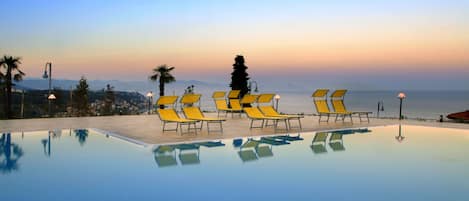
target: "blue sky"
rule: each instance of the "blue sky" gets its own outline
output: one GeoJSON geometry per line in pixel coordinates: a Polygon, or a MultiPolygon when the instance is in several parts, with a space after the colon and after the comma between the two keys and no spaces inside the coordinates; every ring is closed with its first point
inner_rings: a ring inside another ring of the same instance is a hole
{"type": "Polygon", "coordinates": [[[295,82],[336,85],[353,85],[367,87],[381,86],[387,88],[407,87],[418,88],[435,84],[446,89],[460,89],[469,84],[465,77],[469,76],[469,11],[469,1],[382,1],[378,0],[356,1],[351,0],[311,1],[40,1],[17,1],[3,0],[0,16],[0,53],[23,57],[23,68],[30,77],[39,77],[45,62],[53,61],[55,69],[55,75],[60,78],[77,79],[82,75],[95,79],[145,80],[153,67],[160,64],[168,64],[176,67],[176,77],[180,79],[195,79],[222,82],[229,78],[234,56],[242,53],[246,58],[252,78],[266,81],[277,78],[295,82]],[[397,82],[380,82],[380,80],[397,80],[397,82]]]}

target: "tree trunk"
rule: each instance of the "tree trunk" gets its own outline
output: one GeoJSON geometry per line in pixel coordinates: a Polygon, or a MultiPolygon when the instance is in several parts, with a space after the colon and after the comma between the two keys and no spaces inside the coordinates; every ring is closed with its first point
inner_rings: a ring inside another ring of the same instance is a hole
{"type": "Polygon", "coordinates": [[[12,82],[11,69],[12,68],[8,67],[6,75],[6,111],[6,116],[8,119],[12,118],[11,110],[12,94],[12,82]]]}
{"type": "MultiPolygon", "coordinates": [[[[164,96],[165,85],[163,80],[162,80],[160,76],[159,85],[159,94],[161,96],[159,97],[164,96]]],[[[159,107],[160,109],[164,109],[165,107],[164,105],[160,105],[159,107]]]]}
{"type": "Polygon", "coordinates": [[[6,91],[6,86],[2,86],[1,88],[2,92],[2,97],[4,102],[3,104],[4,112],[3,116],[4,114],[4,118],[8,118],[6,111],[8,110],[7,100],[6,91]]]}

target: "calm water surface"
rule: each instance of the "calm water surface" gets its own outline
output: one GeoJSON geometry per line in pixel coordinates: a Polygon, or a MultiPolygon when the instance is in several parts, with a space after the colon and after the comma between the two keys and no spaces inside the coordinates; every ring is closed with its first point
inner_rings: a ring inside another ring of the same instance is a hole
{"type": "Polygon", "coordinates": [[[464,130],[410,126],[389,126],[333,132],[291,134],[290,137],[239,139],[177,145],[144,147],[88,130],[43,131],[22,133],[5,133],[0,136],[0,176],[1,200],[169,200],[347,200],[466,200],[469,196],[469,130],[464,130]]]}

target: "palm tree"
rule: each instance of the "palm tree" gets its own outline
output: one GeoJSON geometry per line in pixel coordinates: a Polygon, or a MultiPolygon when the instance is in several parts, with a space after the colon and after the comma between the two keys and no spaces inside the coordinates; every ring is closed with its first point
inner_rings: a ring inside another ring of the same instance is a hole
{"type": "Polygon", "coordinates": [[[5,109],[7,118],[11,118],[12,116],[11,112],[12,98],[12,88],[13,84],[12,80],[17,81],[17,82],[22,80],[25,73],[22,72],[19,68],[19,64],[21,64],[21,59],[20,57],[16,57],[8,56],[4,55],[4,57],[0,59],[0,67],[6,68],[6,72],[1,76],[4,77],[4,83],[6,91],[5,109]]]}
{"type": "MultiPolygon", "coordinates": [[[[159,94],[160,96],[164,96],[164,92],[165,86],[166,83],[170,83],[176,81],[174,76],[169,73],[176,67],[169,67],[165,64],[163,65],[157,66],[157,67],[153,69],[153,74],[149,77],[151,81],[152,81],[156,82],[158,79],[159,83],[159,94]]],[[[164,106],[160,106],[160,108],[164,108],[164,106]]]]}

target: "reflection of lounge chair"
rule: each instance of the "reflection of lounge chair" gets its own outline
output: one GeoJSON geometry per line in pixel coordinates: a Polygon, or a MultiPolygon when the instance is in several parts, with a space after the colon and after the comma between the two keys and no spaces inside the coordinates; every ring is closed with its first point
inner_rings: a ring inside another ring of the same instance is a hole
{"type": "Polygon", "coordinates": [[[281,136],[274,136],[273,138],[282,140],[287,141],[299,141],[304,139],[299,136],[299,135],[297,136],[283,135],[281,136]]]}
{"type": "Polygon", "coordinates": [[[313,99],[317,112],[319,116],[319,122],[328,122],[330,117],[331,116],[335,115],[336,117],[336,122],[339,116],[340,118],[341,116],[342,121],[344,121],[346,116],[350,116],[351,121],[353,122],[352,117],[352,113],[346,112],[331,112],[328,105],[327,100],[327,94],[329,90],[327,89],[318,89],[312,94],[313,99]],[[326,121],[321,121],[321,116],[325,116],[327,117],[326,121]]]}
{"type": "MultiPolygon", "coordinates": [[[[163,109],[159,108],[157,111],[160,119],[163,123],[163,132],[166,131],[179,131],[182,135],[182,127],[183,125],[187,125],[188,129],[187,129],[189,133],[192,129],[196,133],[197,128],[195,124],[199,121],[182,118],[181,119],[173,107],[163,109]],[[175,123],[177,128],[173,129],[167,129],[165,128],[167,123],[175,123]],[[193,128],[190,127],[193,126],[193,128]]],[[[159,106],[163,105],[163,106],[167,105],[174,106],[175,103],[178,97],[176,96],[162,96],[157,100],[157,105],[159,106]]]]}
{"type": "Polygon", "coordinates": [[[200,145],[196,143],[192,143],[188,144],[181,144],[175,145],[173,146],[177,149],[179,149],[179,159],[182,165],[198,164],[200,163],[199,156],[199,149],[200,145]],[[190,152],[191,150],[197,152],[190,152]]]}
{"type": "Polygon", "coordinates": [[[337,90],[332,93],[331,96],[330,95],[332,105],[335,112],[340,113],[346,113],[357,114],[360,120],[360,122],[366,121],[369,122],[369,114],[373,113],[372,112],[362,111],[348,111],[345,106],[344,101],[344,97],[347,91],[348,90],[342,89],[341,90],[337,90]],[[362,119],[366,117],[366,120],[362,120],[362,119]]]}
{"type": "Polygon", "coordinates": [[[203,142],[195,143],[201,146],[210,147],[208,148],[214,147],[225,146],[225,144],[220,141],[212,142],[214,141],[206,141],[208,142],[203,142]]]}
{"type": "Polygon", "coordinates": [[[288,130],[288,127],[287,118],[281,117],[268,117],[263,114],[257,107],[246,107],[248,108],[244,108],[244,110],[246,113],[246,114],[251,121],[250,126],[250,128],[263,128],[264,126],[265,121],[270,120],[274,121],[274,129],[277,130],[278,121],[284,121],[286,129],[288,130]],[[254,127],[253,125],[254,121],[262,121],[262,122],[261,126],[254,127]]]}
{"type": "Polygon", "coordinates": [[[244,162],[249,161],[256,160],[260,157],[272,157],[273,155],[272,149],[271,146],[266,145],[262,145],[263,142],[261,140],[257,141],[251,139],[242,145],[238,154],[243,161],[244,162]]]}
{"type": "Polygon", "coordinates": [[[250,149],[248,150],[242,150],[238,151],[238,154],[239,156],[243,162],[247,162],[257,160],[258,158],[255,152],[253,151],[255,150],[250,149]]]}
{"type": "Polygon", "coordinates": [[[345,149],[344,145],[343,147],[343,142],[342,138],[343,136],[342,134],[332,133],[329,139],[329,146],[331,147],[333,151],[344,151],[345,149]]]}
{"type": "Polygon", "coordinates": [[[285,145],[290,144],[290,143],[284,140],[278,140],[277,138],[273,137],[260,137],[262,138],[258,141],[261,143],[269,144],[272,145],[276,146],[281,145],[285,145]]]}
{"type": "Polygon", "coordinates": [[[174,147],[166,145],[165,145],[157,147],[154,151],[153,150],[155,157],[154,156],[156,164],[157,162],[158,167],[165,167],[177,165],[176,157],[174,149],[174,147]]]}
{"type": "Polygon", "coordinates": [[[191,152],[191,153],[180,152],[179,155],[179,159],[182,165],[183,165],[199,164],[200,163],[199,154],[198,152],[195,153],[191,152]]]}
{"type": "Polygon", "coordinates": [[[311,147],[312,151],[316,154],[322,153],[326,153],[327,151],[325,145],[327,139],[328,133],[324,132],[318,132],[320,133],[316,133],[313,139],[311,147]]]}
{"type": "Polygon", "coordinates": [[[331,133],[346,135],[348,134],[363,133],[367,133],[372,131],[367,128],[362,128],[358,129],[349,129],[333,131],[331,133]]]}

